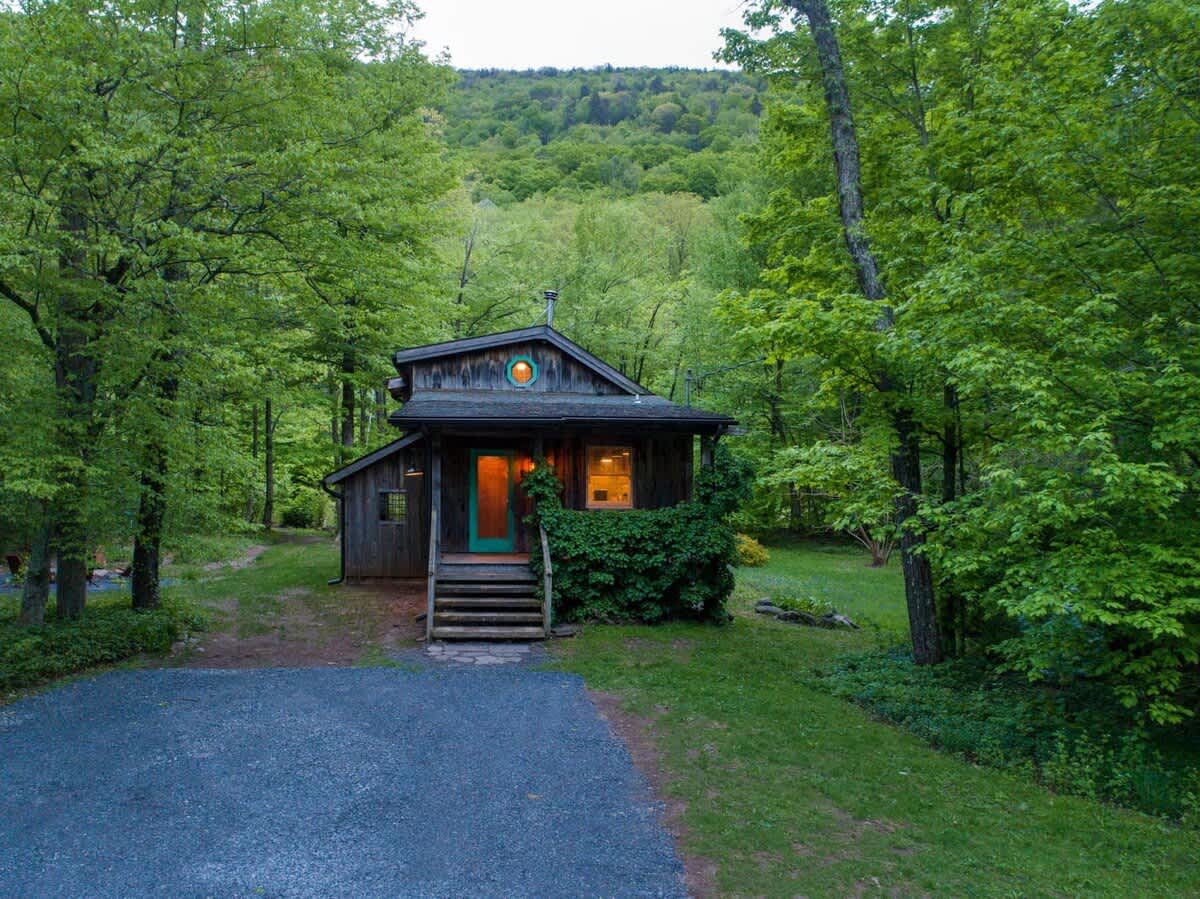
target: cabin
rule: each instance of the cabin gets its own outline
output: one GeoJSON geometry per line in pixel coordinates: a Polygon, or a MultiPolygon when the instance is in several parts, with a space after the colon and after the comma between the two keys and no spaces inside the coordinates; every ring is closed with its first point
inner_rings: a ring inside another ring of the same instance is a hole
{"type": "Polygon", "coordinates": [[[425,577],[428,602],[426,625],[428,639],[525,639],[549,636],[552,565],[547,565],[541,601],[529,562],[530,548],[545,537],[523,524],[530,506],[517,485],[541,455],[553,465],[563,483],[563,505],[580,510],[655,509],[690,499],[697,438],[703,465],[717,439],[736,423],[729,417],[678,404],[655,395],[547,325],[399,350],[393,358],[397,373],[387,387],[400,406],[388,419],[402,434],[398,439],[324,477],[323,486],[338,499],[341,541],[341,581],[356,582],[425,577]]]}

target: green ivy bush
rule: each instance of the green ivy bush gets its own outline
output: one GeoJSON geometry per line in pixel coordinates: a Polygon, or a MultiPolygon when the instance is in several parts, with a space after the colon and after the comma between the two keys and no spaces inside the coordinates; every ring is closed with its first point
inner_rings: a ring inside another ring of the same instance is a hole
{"type": "Polygon", "coordinates": [[[1114,702],[1105,684],[1098,682],[1077,682],[1068,688],[1050,688],[998,669],[983,656],[958,659],[935,666],[915,666],[908,652],[894,651],[848,656],[823,675],[834,693],[858,703],[882,719],[902,726],[934,745],[980,764],[1029,775],[1057,792],[1085,796],[1192,823],[1200,823],[1200,728],[1177,729],[1140,727],[1134,713],[1114,702]]]}
{"type": "Polygon", "coordinates": [[[89,597],[88,605],[80,619],[73,621],[57,621],[50,608],[44,626],[28,628],[17,625],[17,603],[7,603],[0,610],[0,692],[38,684],[98,665],[115,663],[142,653],[166,653],[171,645],[191,631],[203,629],[203,620],[193,609],[166,598],[160,608],[137,612],[130,607],[128,594],[113,595],[99,598],[89,597]]]}
{"type": "MultiPolygon", "coordinates": [[[[553,567],[553,606],[556,619],[655,622],[676,618],[727,621],[724,605],[735,585],[731,567],[737,553],[734,532],[727,518],[742,494],[746,480],[743,468],[726,453],[718,453],[713,465],[697,478],[696,500],[657,510],[585,511],[563,509],[559,497],[561,486],[552,468],[542,459],[521,483],[536,505],[532,521],[546,528],[553,567]]],[[[538,541],[530,563],[540,578],[544,566],[538,541]]]]}

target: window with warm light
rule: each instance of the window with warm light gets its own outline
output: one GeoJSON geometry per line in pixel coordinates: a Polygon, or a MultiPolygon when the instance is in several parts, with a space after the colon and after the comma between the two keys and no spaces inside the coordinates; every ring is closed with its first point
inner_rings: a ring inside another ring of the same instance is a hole
{"type": "Polygon", "coordinates": [[[595,445],[587,448],[587,507],[591,509],[629,509],[633,507],[632,494],[632,450],[631,446],[595,445]]]}
{"type": "Polygon", "coordinates": [[[508,362],[506,375],[510,383],[517,387],[527,387],[536,381],[538,374],[537,364],[529,356],[516,356],[508,362]]]}

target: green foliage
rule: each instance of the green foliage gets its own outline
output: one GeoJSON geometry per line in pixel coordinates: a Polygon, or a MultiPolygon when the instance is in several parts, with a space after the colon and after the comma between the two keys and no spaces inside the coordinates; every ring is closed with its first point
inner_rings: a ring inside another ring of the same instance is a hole
{"type": "Polygon", "coordinates": [[[477,168],[475,190],[478,197],[521,201],[543,193],[578,194],[598,190],[620,194],[643,192],[687,192],[710,199],[730,185],[722,177],[747,165],[749,145],[757,131],[764,80],[735,71],[701,72],[676,69],[616,69],[607,67],[593,70],[463,71],[446,111],[447,137],[477,168]]]}
{"type": "Polygon", "coordinates": [[[747,459],[734,453],[725,444],[718,444],[714,449],[711,463],[700,468],[695,475],[694,491],[697,503],[705,507],[714,518],[725,520],[735,514],[741,505],[749,498],[754,469],[747,459]]]}
{"type": "Polygon", "coordinates": [[[276,507],[310,523],[319,520],[312,490],[288,491],[289,483],[314,484],[339,458],[329,437],[330,395],[350,420],[353,442],[366,450],[382,442],[379,409],[359,417],[345,407],[348,396],[369,409],[392,350],[435,318],[436,238],[447,223],[442,200],[458,174],[440,140],[430,106],[444,98],[452,73],[429,62],[405,36],[417,9],[406,2],[334,1],[317,7],[287,0],[240,6],[198,5],[187,8],[120,0],[99,11],[83,3],[26,3],[5,11],[0,37],[0,329],[7,355],[0,372],[0,409],[13,427],[0,437],[0,459],[8,487],[0,501],[0,537],[11,547],[27,547],[47,515],[56,518],[57,555],[86,560],[97,543],[239,529],[264,517],[267,431],[273,436],[276,507]],[[141,513],[165,507],[151,523],[141,513]]]}
{"type": "Polygon", "coordinates": [[[142,653],[163,654],[191,631],[203,629],[204,621],[190,606],[167,599],[156,610],[138,611],[128,608],[128,599],[121,595],[91,600],[83,617],[74,621],[58,621],[51,613],[43,626],[24,629],[17,624],[15,603],[0,609],[0,690],[10,690],[35,685],[95,666],[116,663],[142,653]]]}
{"type": "Polygon", "coordinates": [[[736,558],[738,567],[761,567],[767,564],[771,558],[767,549],[756,538],[738,532],[735,536],[736,542],[736,558]]]}
{"type": "Polygon", "coordinates": [[[285,527],[306,529],[324,527],[327,509],[329,504],[325,495],[315,487],[293,486],[288,500],[282,507],[280,515],[280,523],[285,527]]]}
{"type": "MultiPolygon", "coordinates": [[[[1012,670],[1052,685],[1103,681],[1113,700],[1147,723],[1177,723],[1198,711],[1195,678],[1200,652],[1200,343],[1196,339],[1195,287],[1200,271],[1193,238],[1200,224],[1200,123],[1190,89],[1200,64],[1200,11],[1185,0],[1068,4],[1039,0],[988,5],[969,0],[927,4],[830,2],[858,127],[868,234],[894,314],[894,326],[880,330],[878,305],[863,299],[842,239],[822,83],[814,74],[812,37],[765,1],[748,10],[747,31],[727,33],[727,55],[773,81],[760,147],[770,189],[765,201],[742,217],[744,240],[762,262],[756,283],[742,282],[722,299],[722,316],[739,340],[785,365],[772,412],[753,439],[760,470],[829,475],[832,496],[818,519],[867,521],[883,482],[846,474],[886,468],[877,436],[891,427],[897,403],[911,409],[922,441],[924,489],[919,501],[948,641],[958,653],[995,640],[1012,670]],[[869,449],[870,465],[839,472],[818,446],[869,449]],[[847,499],[860,508],[848,520],[836,506],[847,499]],[[787,384],[803,393],[789,410],[787,384]],[[880,392],[879,372],[889,373],[889,390],[880,392]]],[[[763,508],[793,524],[805,518],[805,484],[793,481],[796,491],[763,508]]]]}
{"type": "Polygon", "coordinates": [[[802,612],[818,617],[835,612],[834,606],[827,600],[823,600],[813,596],[798,595],[787,593],[773,593],[770,598],[773,604],[779,608],[790,611],[802,612]]]}
{"type": "Polygon", "coordinates": [[[863,654],[839,660],[826,675],[833,691],[860,704],[879,717],[903,726],[940,748],[982,764],[1032,775],[1056,791],[1127,805],[1149,813],[1180,817],[1189,812],[1187,791],[1200,772],[1194,749],[1200,736],[1194,725],[1182,733],[1140,728],[1133,714],[1114,704],[1102,683],[1075,680],[1065,687],[1053,689],[1032,685],[977,658],[958,659],[935,667],[915,666],[905,652],[863,654]]]}
{"type": "Polygon", "coordinates": [[[796,490],[809,497],[821,497],[820,512],[823,521],[831,530],[848,534],[885,561],[895,534],[892,518],[897,487],[889,472],[886,449],[875,442],[859,441],[844,443],[822,440],[803,447],[784,447],[772,456],[769,471],[762,480],[764,484],[796,490]]]}
{"type": "MultiPolygon", "coordinates": [[[[651,623],[673,618],[695,618],[716,621],[725,620],[724,604],[733,588],[732,564],[736,553],[733,529],[712,511],[720,505],[713,497],[708,504],[693,501],[658,510],[586,511],[564,509],[557,497],[561,488],[552,467],[540,459],[532,472],[526,475],[521,485],[537,505],[533,519],[546,528],[553,569],[554,608],[556,617],[568,620],[641,621],[651,623]]],[[[538,546],[531,564],[540,576],[544,563],[538,546]]]]}

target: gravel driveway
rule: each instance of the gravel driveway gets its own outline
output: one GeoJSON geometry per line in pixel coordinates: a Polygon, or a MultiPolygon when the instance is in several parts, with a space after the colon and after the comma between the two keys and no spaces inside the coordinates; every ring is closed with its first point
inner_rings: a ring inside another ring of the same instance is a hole
{"type": "Polygon", "coordinates": [[[0,896],[117,897],[681,896],[683,871],[644,782],[573,676],[498,666],[490,669],[397,670],[375,669],[158,670],[117,672],[68,685],[0,709],[0,896]]]}

